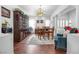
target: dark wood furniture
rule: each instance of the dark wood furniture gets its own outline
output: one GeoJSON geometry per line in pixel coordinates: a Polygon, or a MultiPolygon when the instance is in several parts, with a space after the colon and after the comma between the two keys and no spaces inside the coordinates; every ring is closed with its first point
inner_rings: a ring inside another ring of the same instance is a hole
{"type": "Polygon", "coordinates": [[[50,39],[52,37],[53,40],[54,32],[54,28],[48,28],[47,35],[48,33],[48,39],[50,39]]]}
{"type": "Polygon", "coordinates": [[[26,24],[27,20],[26,22],[27,19],[28,21],[27,16],[25,16],[23,12],[20,10],[16,10],[13,12],[14,18],[14,43],[20,42],[21,40],[25,39],[27,34],[26,35],[27,31],[26,28],[27,30],[27,22],[26,24]]]}
{"type": "Polygon", "coordinates": [[[35,29],[35,33],[38,37],[40,40],[42,36],[43,38],[44,39],[47,35],[48,39],[48,40],[52,37],[53,40],[54,32],[54,28],[44,27],[43,28],[39,28],[35,29]]]}

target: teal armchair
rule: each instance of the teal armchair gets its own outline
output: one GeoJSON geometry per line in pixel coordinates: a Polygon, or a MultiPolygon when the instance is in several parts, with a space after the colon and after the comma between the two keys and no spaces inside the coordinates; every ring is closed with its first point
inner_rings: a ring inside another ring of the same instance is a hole
{"type": "Polygon", "coordinates": [[[57,34],[56,38],[55,39],[55,49],[59,48],[64,49],[68,48],[67,47],[67,38],[63,37],[63,34],[57,34]]]}

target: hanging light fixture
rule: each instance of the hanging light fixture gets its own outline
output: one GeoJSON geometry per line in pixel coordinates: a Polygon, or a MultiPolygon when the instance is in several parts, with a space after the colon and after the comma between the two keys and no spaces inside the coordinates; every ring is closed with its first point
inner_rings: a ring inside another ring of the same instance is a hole
{"type": "Polygon", "coordinates": [[[36,15],[39,16],[43,16],[44,14],[44,9],[43,11],[41,4],[39,9],[38,7],[38,9],[36,15]]]}

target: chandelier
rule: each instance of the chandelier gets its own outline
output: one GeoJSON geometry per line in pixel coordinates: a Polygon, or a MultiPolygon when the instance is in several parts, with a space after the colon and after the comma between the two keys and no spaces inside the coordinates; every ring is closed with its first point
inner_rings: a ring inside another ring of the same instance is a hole
{"type": "Polygon", "coordinates": [[[43,16],[44,15],[44,11],[41,6],[40,4],[40,8],[38,8],[36,15],[39,16],[43,16]]]}

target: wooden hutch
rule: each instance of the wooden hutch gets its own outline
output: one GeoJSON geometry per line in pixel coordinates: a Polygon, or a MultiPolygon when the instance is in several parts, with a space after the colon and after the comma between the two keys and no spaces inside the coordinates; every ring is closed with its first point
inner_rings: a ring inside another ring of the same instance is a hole
{"type": "Polygon", "coordinates": [[[25,39],[26,35],[27,37],[26,33],[27,31],[26,30],[28,25],[29,17],[23,13],[24,12],[18,9],[17,11],[17,9],[13,11],[14,19],[14,43],[20,42],[21,40],[25,39]]]}

